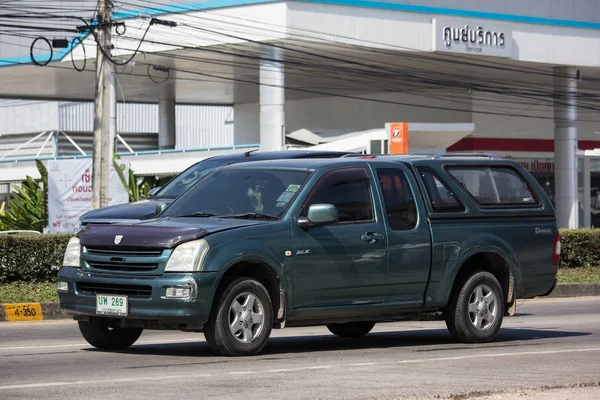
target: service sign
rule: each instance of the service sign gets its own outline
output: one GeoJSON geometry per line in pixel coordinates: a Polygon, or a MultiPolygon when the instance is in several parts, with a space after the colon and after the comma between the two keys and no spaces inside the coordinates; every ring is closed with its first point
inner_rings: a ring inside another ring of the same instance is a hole
{"type": "Polygon", "coordinates": [[[512,58],[512,32],[501,25],[491,24],[487,21],[462,20],[445,18],[434,18],[432,21],[432,50],[435,52],[447,52],[465,54],[512,58]]]}
{"type": "MultiPolygon", "coordinates": [[[[74,160],[49,160],[48,165],[48,215],[49,233],[71,233],[76,232],[79,226],[79,219],[82,214],[91,210],[92,188],[92,159],[76,159],[74,160]]],[[[111,164],[110,169],[109,194],[110,198],[109,205],[126,203],[130,200],[127,191],[123,186],[115,169],[111,164]]],[[[128,177],[128,163],[118,159],[117,163],[123,171],[126,178],[128,177]]]]}

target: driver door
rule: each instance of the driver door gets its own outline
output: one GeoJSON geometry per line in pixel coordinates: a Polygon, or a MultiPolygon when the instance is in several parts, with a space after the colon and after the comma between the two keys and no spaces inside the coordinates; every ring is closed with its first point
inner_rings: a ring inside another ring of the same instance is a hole
{"type": "Polygon", "coordinates": [[[329,171],[322,176],[304,202],[299,216],[305,216],[309,206],[313,204],[333,204],[338,208],[339,222],[331,225],[311,227],[304,229],[299,228],[295,223],[293,228],[294,250],[293,278],[294,282],[294,308],[303,308],[354,305],[378,303],[382,301],[387,269],[386,250],[386,232],[381,212],[376,206],[373,195],[377,191],[369,170],[362,166],[329,171]]]}

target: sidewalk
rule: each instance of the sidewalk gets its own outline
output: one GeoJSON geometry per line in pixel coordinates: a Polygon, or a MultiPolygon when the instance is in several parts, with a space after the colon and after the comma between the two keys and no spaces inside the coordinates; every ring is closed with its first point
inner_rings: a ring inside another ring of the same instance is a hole
{"type": "Polygon", "coordinates": [[[596,400],[600,399],[600,386],[595,386],[591,387],[556,389],[530,389],[509,393],[502,393],[470,397],[459,397],[451,398],[449,399],[464,400],[537,400],[596,400]]]}

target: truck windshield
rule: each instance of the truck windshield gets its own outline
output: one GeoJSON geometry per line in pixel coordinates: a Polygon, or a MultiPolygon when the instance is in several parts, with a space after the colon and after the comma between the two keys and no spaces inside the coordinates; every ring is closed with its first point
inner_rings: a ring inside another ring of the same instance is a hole
{"type": "Polygon", "coordinates": [[[282,216],[288,205],[307,180],[309,173],[305,171],[301,171],[270,169],[233,169],[216,171],[200,181],[179,197],[162,213],[160,217],[208,217],[213,216],[235,218],[273,219],[278,219],[282,216]]]}
{"type": "Polygon", "coordinates": [[[194,184],[201,178],[217,168],[226,164],[228,161],[209,161],[202,161],[196,164],[184,171],[173,179],[160,190],[154,197],[159,198],[174,199],[194,184]]]}

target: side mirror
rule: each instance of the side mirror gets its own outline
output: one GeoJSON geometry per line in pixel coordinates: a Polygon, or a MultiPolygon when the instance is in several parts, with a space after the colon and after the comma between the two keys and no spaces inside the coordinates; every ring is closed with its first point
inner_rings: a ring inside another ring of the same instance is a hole
{"type": "Polygon", "coordinates": [[[162,203],[157,205],[156,204],[155,209],[154,216],[157,217],[162,213],[167,206],[167,204],[166,203],[162,203]]]}
{"type": "Polygon", "coordinates": [[[159,186],[159,187],[152,188],[148,193],[148,197],[150,198],[154,197],[155,194],[163,188],[159,186]]]}
{"type": "Polygon", "coordinates": [[[339,218],[337,209],[334,205],[328,204],[314,204],[309,207],[306,218],[300,218],[299,222],[300,228],[307,228],[313,226],[321,226],[330,224],[337,223],[339,218]]]}

